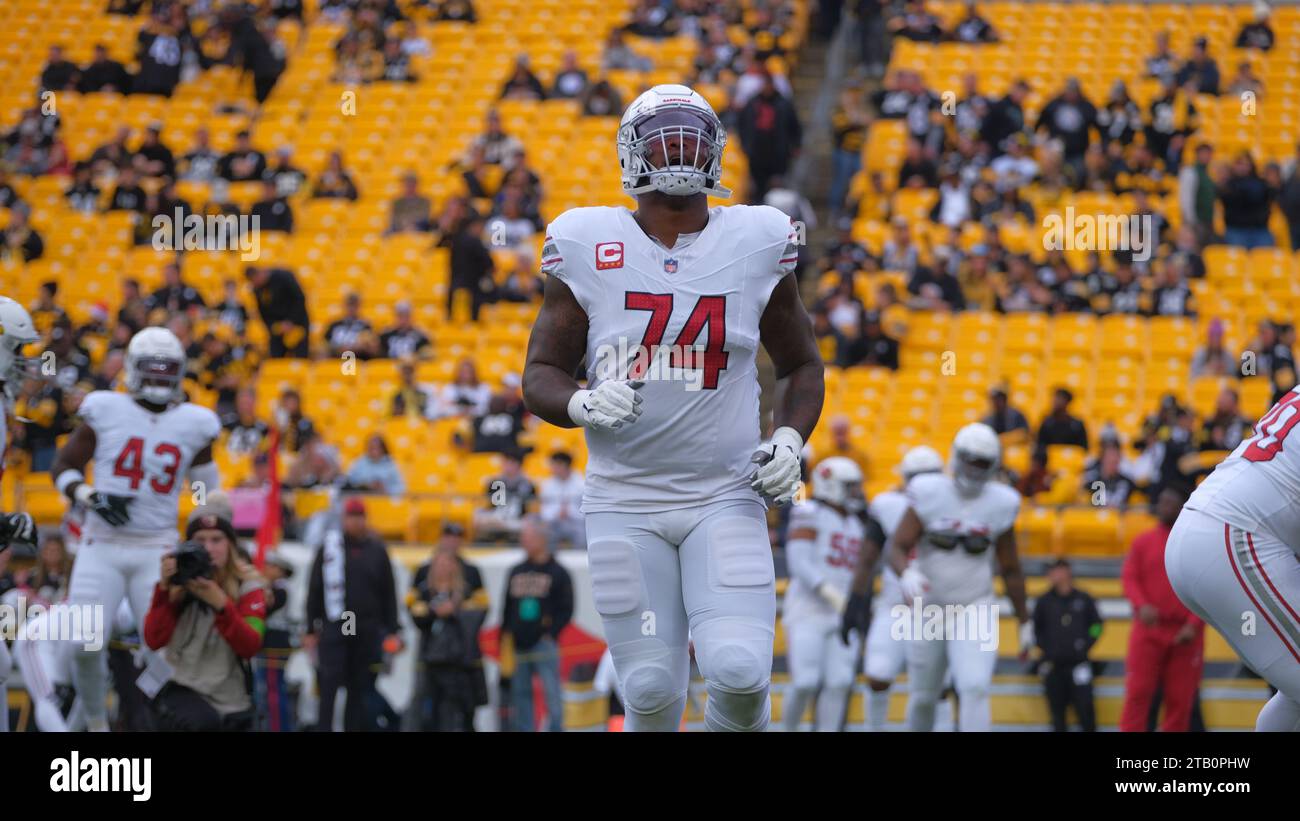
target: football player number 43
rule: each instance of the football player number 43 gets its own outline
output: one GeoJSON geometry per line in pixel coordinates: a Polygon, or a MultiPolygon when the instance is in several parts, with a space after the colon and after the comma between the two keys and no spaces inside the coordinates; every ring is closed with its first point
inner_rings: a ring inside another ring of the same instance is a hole
{"type": "Polygon", "coordinates": [[[1300,392],[1292,391],[1268,411],[1258,422],[1255,435],[1251,438],[1242,454],[1242,458],[1254,462],[1271,461],[1282,449],[1284,440],[1300,421],[1300,392]]]}
{"type": "MultiPolygon", "coordinates": [[[[726,328],[726,296],[702,296],[698,300],[669,351],[668,364],[672,368],[703,369],[702,389],[717,389],[720,372],[726,369],[730,354],[725,350],[726,328]],[[695,347],[706,325],[707,329],[706,342],[701,352],[695,347]]],[[[640,345],[638,355],[629,369],[629,378],[634,379],[644,375],[662,344],[664,335],[673,311],[674,294],[654,294],[643,292],[626,292],[625,309],[650,312],[650,319],[640,345]]]]}
{"type": "MultiPolygon", "coordinates": [[[[131,490],[137,490],[145,477],[143,458],[144,440],[139,437],[132,437],[127,442],[114,463],[114,475],[128,478],[131,490]]],[[[154,454],[167,459],[169,463],[163,466],[163,475],[150,477],[149,485],[157,493],[166,495],[170,493],[174,485],[181,460],[181,449],[175,445],[168,443],[159,443],[153,450],[154,454]]]]}

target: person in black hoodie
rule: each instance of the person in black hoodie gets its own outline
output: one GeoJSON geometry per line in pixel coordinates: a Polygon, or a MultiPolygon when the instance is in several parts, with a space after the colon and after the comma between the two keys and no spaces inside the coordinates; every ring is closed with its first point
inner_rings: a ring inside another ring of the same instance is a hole
{"type": "Polygon", "coordinates": [[[1067,707],[1073,705],[1083,732],[1096,732],[1096,722],[1092,683],[1093,673],[1088,654],[1101,635],[1102,621],[1094,599],[1087,593],[1074,587],[1071,567],[1067,559],[1060,558],[1050,565],[1047,574],[1052,587],[1036,600],[1032,617],[1036,641],[1043,654],[1039,669],[1042,676],[1055,732],[1068,732],[1067,707]]]}
{"type": "Polygon", "coordinates": [[[473,731],[474,710],[486,690],[476,682],[482,675],[481,657],[478,653],[477,634],[483,620],[484,610],[475,595],[482,588],[476,569],[472,577],[465,571],[468,567],[453,550],[444,550],[440,546],[431,560],[419,568],[406,600],[412,619],[421,631],[420,660],[421,676],[416,686],[417,696],[412,700],[418,711],[417,726],[424,731],[473,731]]]}
{"type": "Polygon", "coordinates": [[[305,295],[295,275],[288,269],[251,266],[246,269],[246,276],[257,299],[260,315],[270,334],[269,354],[271,358],[307,358],[309,354],[308,330],[310,326],[305,295]]]}
{"type": "Polygon", "coordinates": [[[506,581],[501,629],[502,642],[512,638],[515,666],[510,680],[513,706],[513,730],[521,732],[534,732],[533,699],[533,674],[541,678],[545,695],[549,731],[563,732],[563,708],[558,637],[573,616],[574,600],[572,578],[548,550],[548,541],[544,523],[535,517],[527,517],[520,534],[520,541],[526,556],[525,561],[512,568],[506,581]]]}
{"type": "MultiPolygon", "coordinates": [[[[482,305],[491,301],[495,291],[495,284],[492,277],[494,262],[490,252],[482,240],[484,221],[481,216],[471,213],[451,238],[450,263],[450,287],[448,291],[447,314],[451,317],[455,296],[458,291],[468,291],[471,301],[471,316],[476,322],[482,305]]],[[[544,248],[543,259],[547,257],[547,252],[544,248]]]]}
{"type": "Polygon", "coordinates": [[[253,78],[255,98],[259,104],[264,103],[285,67],[285,61],[276,54],[269,41],[259,29],[249,6],[232,4],[223,9],[221,23],[229,33],[229,46],[224,61],[251,74],[253,78]]]}
{"type": "Polygon", "coordinates": [[[343,566],[341,575],[343,582],[342,618],[330,618],[324,566],[332,551],[328,542],[316,554],[311,571],[306,614],[308,624],[303,643],[308,652],[317,651],[320,706],[317,723],[317,730],[329,731],[332,726],[335,699],[340,688],[347,689],[344,731],[374,730],[376,726],[368,704],[378,695],[375,686],[383,654],[388,649],[401,649],[395,585],[390,558],[383,542],[368,528],[364,501],[353,496],[344,505],[341,530],[343,566]]]}
{"type": "Polygon", "coordinates": [[[129,94],[131,89],[131,78],[123,64],[111,58],[104,44],[96,44],[94,48],[94,58],[81,72],[77,88],[82,94],[103,91],[114,91],[121,94],[129,94]]]}
{"type": "Polygon", "coordinates": [[[1222,172],[1216,181],[1219,198],[1223,205],[1226,244],[1249,249],[1260,247],[1273,247],[1275,243],[1268,225],[1271,205],[1277,194],[1257,172],[1253,159],[1249,153],[1243,151],[1234,159],[1230,172],[1222,172]]]}
{"type": "Polygon", "coordinates": [[[772,177],[786,175],[801,146],[802,130],[794,105],[778,91],[770,74],[763,71],[763,87],[739,112],[738,130],[742,146],[749,160],[751,183],[748,201],[762,204],[772,177]]]}

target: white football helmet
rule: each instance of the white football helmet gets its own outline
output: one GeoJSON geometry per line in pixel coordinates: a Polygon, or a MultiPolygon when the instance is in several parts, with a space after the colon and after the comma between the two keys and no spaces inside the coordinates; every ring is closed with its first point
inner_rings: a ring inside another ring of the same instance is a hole
{"type": "Polygon", "coordinates": [[[162,327],[150,327],[141,330],[132,338],[128,346],[124,366],[126,386],[132,397],[165,406],[183,398],[182,384],[187,366],[186,354],[180,340],[169,330],[162,327]]]}
{"type": "Polygon", "coordinates": [[[899,472],[905,481],[909,481],[914,476],[925,473],[942,472],[945,463],[939,453],[929,446],[921,445],[912,448],[905,454],[898,467],[899,472]]]}
{"type": "Polygon", "coordinates": [[[0,378],[3,382],[4,392],[10,403],[16,399],[24,380],[33,372],[35,360],[22,355],[23,346],[40,340],[28,311],[19,303],[9,297],[0,297],[0,378]]]}
{"type": "Polygon", "coordinates": [[[649,89],[632,102],[623,115],[617,135],[617,149],[624,192],[631,196],[653,191],[675,196],[688,196],[701,193],[723,198],[730,197],[732,192],[720,185],[723,153],[727,138],[721,121],[708,102],[698,93],[684,85],[664,84],[649,89]],[[651,163],[650,156],[654,148],[661,148],[666,164],[659,168],[651,163]]]}
{"type": "Polygon", "coordinates": [[[949,468],[958,491],[965,495],[975,495],[983,488],[984,484],[996,474],[1000,463],[1001,446],[997,434],[987,425],[980,423],[971,423],[961,428],[954,438],[949,463],[949,468]]]}
{"type": "Polygon", "coordinates": [[[862,500],[861,484],[863,480],[863,474],[859,466],[852,460],[846,457],[834,456],[822,460],[813,471],[812,498],[850,510],[858,508],[862,500]]]}

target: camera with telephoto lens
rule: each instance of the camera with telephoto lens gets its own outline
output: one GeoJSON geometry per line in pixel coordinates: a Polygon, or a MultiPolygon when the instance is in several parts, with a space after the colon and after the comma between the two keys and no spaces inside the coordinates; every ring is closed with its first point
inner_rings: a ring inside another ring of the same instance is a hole
{"type": "Polygon", "coordinates": [[[210,555],[207,550],[202,544],[195,542],[185,542],[180,545],[175,553],[176,565],[176,573],[171,577],[170,584],[181,585],[199,578],[213,578],[214,568],[210,555]]]}

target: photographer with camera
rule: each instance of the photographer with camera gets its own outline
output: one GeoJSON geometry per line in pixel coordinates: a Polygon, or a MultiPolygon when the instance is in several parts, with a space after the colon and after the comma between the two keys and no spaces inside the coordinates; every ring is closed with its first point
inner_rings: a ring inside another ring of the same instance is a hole
{"type": "Polygon", "coordinates": [[[250,731],[254,724],[251,679],[247,660],[256,654],[262,645],[266,612],[265,583],[256,570],[238,555],[236,533],[228,517],[203,513],[190,519],[184,544],[162,558],[161,576],[144,623],[144,641],[151,650],[160,650],[171,674],[153,700],[160,729],[168,731],[250,731]]]}

